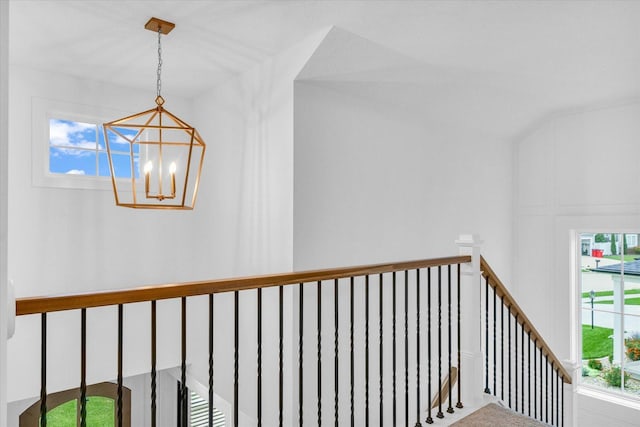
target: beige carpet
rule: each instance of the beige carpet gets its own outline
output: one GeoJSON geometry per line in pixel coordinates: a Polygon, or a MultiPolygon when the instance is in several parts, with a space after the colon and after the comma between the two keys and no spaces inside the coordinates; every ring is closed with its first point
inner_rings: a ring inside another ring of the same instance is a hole
{"type": "Polygon", "coordinates": [[[494,403],[491,403],[481,408],[473,413],[454,423],[450,426],[463,427],[467,426],[480,427],[492,427],[496,426],[515,427],[529,427],[548,426],[541,422],[517,413],[509,409],[494,403]]]}

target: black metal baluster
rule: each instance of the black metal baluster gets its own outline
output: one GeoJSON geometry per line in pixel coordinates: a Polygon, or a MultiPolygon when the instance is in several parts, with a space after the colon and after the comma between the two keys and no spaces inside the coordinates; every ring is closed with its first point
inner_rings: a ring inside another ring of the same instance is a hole
{"type": "Polygon", "coordinates": [[[382,272],[379,276],[379,376],[380,374],[379,383],[379,420],[381,426],[384,420],[383,413],[383,275],[382,272]]]}
{"type": "Polygon", "coordinates": [[[516,313],[514,324],[514,337],[515,341],[514,350],[514,368],[515,390],[515,411],[518,412],[518,327],[519,323],[518,321],[519,313],[516,313]]]}
{"type": "Polygon", "coordinates": [[[494,288],[492,289],[493,297],[493,395],[497,397],[497,341],[496,337],[497,323],[497,298],[496,289],[494,288]]]}
{"type": "Polygon", "coordinates": [[[525,411],[524,400],[524,376],[525,370],[524,366],[525,362],[524,349],[525,331],[524,330],[525,326],[524,319],[521,328],[521,412],[523,415],[525,411]]]}
{"type": "Polygon", "coordinates": [[[415,427],[421,427],[420,418],[420,346],[420,270],[416,268],[416,375],[416,422],[415,427]]]}
{"type": "Polygon", "coordinates": [[[548,355],[545,355],[545,422],[548,423],[548,379],[549,377],[548,372],[549,366],[548,359],[548,355]]]}
{"type": "Polygon", "coordinates": [[[501,400],[505,401],[504,400],[504,295],[501,296],[501,400]]]}
{"type": "Polygon", "coordinates": [[[489,278],[487,275],[485,278],[485,386],[484,393],[489,394],[491,393],[489,386],[489,278]]]}
{"type": "Polygon", "coordinates": [[[283,427],[283,407],[284,399],[283,393],[284,385],[283,381],[284,371],[283,351],[284,347],[283,337],[284,327],[284,320],[283,304],[284,300],[283,291],[283,287],[282,284],[279,288],[279,424],[278,422],[279,427],[283,427]]]}
{"type": "Polygon", "coordinates": [[[317,410],[318,426],[321,426],[322,412],[322,401],[321,397],[322,393],[322,367],[321,363],[322,357],[321,341],[322,309],[321,281],[317,281],[317,286],[317,410]]]}
{"type": "Polygon", "coordinates": [[[554,369],[553,362],[551,364],[551,375],[549,376],[551,384],[551,401],[550,399],[551,405],[551,424],[553,424],[553,373],[554,369]]]}
{"type": "MultiPolygon", "coordinates": [[[[151,302],[151,375],[151,423],[152,427],[155,427],[157,422],[157,369],[157,325],[156,302],[155,300],[151,302]]],[[[179,407],[182,408],[182,395],[180,392],[179,397],[179,407]]]]}
{"type": "Polygon", "coordinates": [[[528,332],[528,340],[527,349],[528,347],[527,355],[528,359],[527,366],[528,371],[527,372],[527,388],[528,410],[528,416],[531,417],[531,329],[528,332]]]}
{"type": "Polygon", "coordinates": [[[47,313],[42,313],[41,316],[41,390],[40,395],[41,399],[40,406],[40,427],[47,427],[47,393],[46,389],[47,353],[47,313]]]}
{"type": "Polygon", "coordinates": [[[257,392],[257,423],[258,427],[262,427],[262,289],[258,287],[257,292],[257,392]]]}
{"type": "Polygon", "coordinates": [[[117,398],[116,407],[117,427],[123,427],[123,304],[118,304],[118,338],[117,373],[117,398]]]}
{"type": "Polygon", "coordinates": [[[299,324],[298,357],[299,379],[299,415],[298,413],[299,421],[299,425],[302,426],[303,424],[303,355],[303,292],[304,290],[303,283],[300,283],[299,288],[299,324]]]}
{"type": "MultiPolygon", "coordinates": [[[[448,304],[448,365],[449,379],[448,383],[449,405],[447,409],[448,414],[454,413],[452,405],[452,380],[451,376],[452,360],[452,343],[451,339],[452,333],[451,305],[451,300],[452,296],[451,291],[451,265],[447,265],[447,270],[448,284],[447,288],[448,294],[447,300],[448,304]]],[[[495,316],[494,321],[495,323],[495,316]]]]}
{"type": "Polygon", "coordinates": [[[214,295],[210,293],[209,298],[209,361],[208,359],[209,367],[209,375],[208,382],[209,380],[208,395],[208,422],[211,427],[213,425],[214,401],[214,326],[214,295]]]}
{"type": "Polygon", "coordinates": [[[540,412],[540,419],[542,422],[544,414],[543,409],[543,393],[544,381],[543,358],[543,354],[542,345],[540,348],[540,361],[539,365],[540,369],[540,385],[539,390],[540,412]]]}
{"type": "Polygon", "coordinates": [[[355,423],[354,410],[354,342],[354,277],[350,277],[350,415],[351,427],[354,427],[355,423]]]}
{"type": "Polygon", "coordinates": [[[336,427],[339,425],[339,387],[339,309],[338,298],[339,294],[338,287],[338,279],[334,279],[334,284],[334,423],[336,427]]]}
{"type": "Polygon", "coordinates": [[[507,318],[508,322],[507,326],[508,334],[508,353],[507,357],[508,361],[508,407],[510,408],[512,407],[511,402],[511,359],[512,361],[511,352],[511,305],[508,308],[508,313],[507,318]]]}
{"type": "Polygon", "coordinates": [[[234,291],[234,399],[233,406],[234,422],[234,427],[238,427],[239,423],[239,291],[234,291]]]}
{"type": "MultiPolygon", "coordinates": [[[[457,408],[463,408],[463,405],[461,401],[461,358],[461,296],[460,289],[461,269],[461,265],[457,263],[457,321],[458,325],[457,330],[457,350],[458,372],[458,381],[457,383],[458,397],[456,405],[457,408]]],[[[431,314],[429,309],[429,319],[431,314]]]]}
{"type": "Polygon", "coordinates": [[[432,374],[431,370],[432,362],[432,345],[431,306],[431,268],[428,268],[427,273],[427,345],[427,363],[428,367],[427,371],[428,379],[428,402],[427,417],[425,421],[429,425],[434,423],[432,416],[432,374]]]}
{"type": "Polygon", "coordinates": [[[81,391],[80,396],[80,427],[86,427],[87,404],[86,389],[86,341],[86,307],[81,310],[81,383],[80,387],[81,391]]]}
{"type": "Polygon", "coordinates": [[[533,403],[534,413],[533,418],[537,420],[537,339],[535,339],[534,342],[534,349],[533,353],[534,359],[533,365],[534,369],[534,373],[533,378],[534,378],[533,393],[534,402],[533,403]]]}
{"type": "Polygon", "coordinates": [[[438,384],[438,412],[436,415],[437,418],[444,418],[442,410],[442,393],[440,393],[442,381],[442,294],[442,281],[441,266],[438,266],[438,293],[437,291],[438,299],[438,384]]]}
{"type": "Polygon", "coordinates": [[[560,378],[559,369],[560,368],[556,369],[556,426],[560,425],[559,424],[559,413],[560,409],[559,402],[559,396],[560,378]]]}
{"type": "Polygon", "coordinates": [[[561,388],[561,399],[562,405],[561,420],[561,426],[564,426],[564,377],[563,375],[562,380],[563,382],[561,388]]]}
{"type": "Polygon", "coordinates": [[[392,423],[395,425],[397,418],[396,381],[396,362],[397,364],[396,355],[396,273],[395,270],[392,274],[392,392],[393,414],[393,418],[392,423]]]}
{"type": "Polygon", "coordinates": [[[405,351],[404,353],[405,357],[405,423],[405,427],[409,427],[409,398],[408,365],[408,270],[405,270],[405,278],[404,311],[404,315],[405,351]]]}
{"type": "Polygon", "coordinates": [[[365,278],[365,425],[368,426],[369,424],[369,275],[366,275],[365,278]]]}
{"type": "Polygon", "coordinates": [[[187,427],[188,423],[188,416],[189,412],[188,407],[189,399],[187,391],[186,376],[186,363],[187,347],[186,343],[187,335],[186,297],[182,297],[181,300],[181,342],[182,349],[181,366],[182,399],[183,411],[183,422],[182,426],[187,427]]]}

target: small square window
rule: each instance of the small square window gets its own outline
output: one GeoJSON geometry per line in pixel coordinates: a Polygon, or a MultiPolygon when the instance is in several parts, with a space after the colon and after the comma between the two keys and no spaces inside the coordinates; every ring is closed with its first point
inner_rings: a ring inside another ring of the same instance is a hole
{"type": "MultiPolygon", "coordinates": [[[[126,116],[127,112],[45,99],[34,98],[32,106],[32,140],[33,166],[32,175],[34,185],[44,187],[112,190],[111,171],[102,123],[109,121],[114,117],[126,116]]],[[[138,179],[141,175],[139,161],[139,144],[132,144],[123,137],[115,138],[110,134],[111,150],[114,161],[113,170],[116,178],[129,179],[133,176],[138,179]]],[[[125,134],[133,141],[137,135],[125,134]]]]}
{"type": "MultiPolygon", "coordinates": [[[[59,174],[110,177],[111,175],[102,127],[98,124],[52,118],[49,122],[49,173],[59,174]]],[[[114,173],[117,178],[130,178],[134,172],[136,179],[139,175],[138,166],[138,147],[132,148],[130,143],[122,138],[115,139],[112,149],[112,153],[114,173]]]]}

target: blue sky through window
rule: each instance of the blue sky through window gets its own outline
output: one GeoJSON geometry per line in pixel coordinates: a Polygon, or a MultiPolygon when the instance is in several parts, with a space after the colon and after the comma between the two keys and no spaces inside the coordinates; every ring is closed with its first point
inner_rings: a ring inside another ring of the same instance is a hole
{"type": "MultiPolygon", "coordinates": [[[[58,119],[49,119],[49,173],[94,176],[110,177],[111,176],[102,125],[58,119]]],[[[109,134],[114,163],[114,172],[117,178],[131,178],[132,168],[136,178],[139,177],[139,144],[133,144],[133,168],[132,163],[130,142],[118,135],[109,134]]],[[[128,138],[135,138],[135,131],[128,129],[120,129],[121,133],[128,138]]]]}

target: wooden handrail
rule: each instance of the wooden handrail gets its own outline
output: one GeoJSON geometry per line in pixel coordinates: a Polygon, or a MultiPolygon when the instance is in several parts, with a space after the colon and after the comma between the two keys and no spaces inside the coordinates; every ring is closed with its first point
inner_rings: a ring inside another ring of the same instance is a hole
{"type": "Polygon", "coordinates": [[[564,383],[571,384],[572,380],[570,375],[559,360],[551,350],[549,346],[537,330],[502,282],[483,257],[481,257],[481,266],[482,276],[489,279],[489,283],[500,298],[504,297],[504,303],[511,308],[511,312],[516,316],[517,322],[523,326],[525,332],[531,332],[531,337],[540,344],[537,346],[540,347],[544,355],[548,357],[552,362],[552,364],[558,367],[563,379],[564,383]]]}
{"type": "Polygon", "coordinates": [[[453,256],[440,258],[339,268],[226,279],[139,287],[135,288],[65,295],[21,298],[16,301],[16,316],[97,307],[187,297],[217,293],[246,290],[284,285],[311,282],[408,270],[471,262],[471,256],[453,256]]]}

